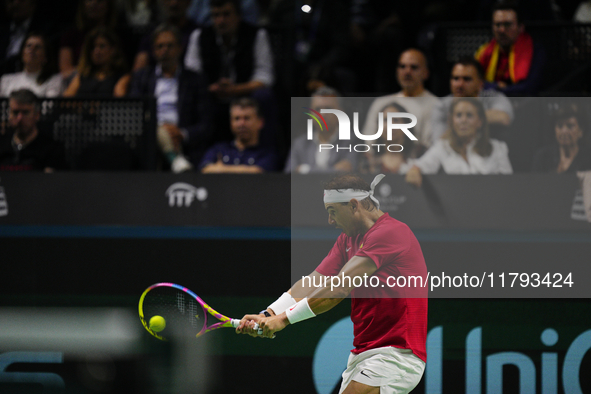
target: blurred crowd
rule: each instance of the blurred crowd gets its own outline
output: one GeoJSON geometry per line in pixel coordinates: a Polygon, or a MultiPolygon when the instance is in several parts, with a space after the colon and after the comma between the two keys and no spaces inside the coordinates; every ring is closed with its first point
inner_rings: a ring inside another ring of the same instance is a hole
{"type": "MultiPolygon", "coordinates": [[[[584,100],[564,101],[550,112],[552,138],[532,138],[525,132],[516,137],[515,127],[521,111],[511,98],[545,96],[546,62],[555,55],[527,31],[530,23],[564,24],[591,23],[591,1],[522,0],[518,1],[424,0],[405,2],[394,0],[65,0],[50,2],[37,0],[3,0],[0,22],[0,97],[8,99],[6,124],[0,129],[0,171],[36,170],[51,171],[70,169],[64,155],[64,145],[40,125],[40,98],[72,98],[98,100],[153,97],[156,101],[156,135],[159,169],[172,172],[235,173],[286,172],[301,173],[343,171],[400,173],[411,183],[420,186],[423,174],[509,174],[516,171],[567,172],[591,170],[591,150],[588,106],[584,100]],[[380,141],[388,148],[363,151],[321,149],[336,142],[338,129],[337,117],[329,114],[313,124],[313,132],[292,129],[290,97],[308,97],[306,107],[319,114],[322,109],[347,109],[342,97],[376,97],[363,113],[362,135],[370,135],[390,124],[404,124],[403,113],[415,114],[417,125],[411,129],[414,140],[400,127],[382,135],[380,141]],[[453,59],[445,89],[433,89],[432,77],[441,65],[434,38],[440,25],[468,23],[490,24],[491,40],[484,40],[474,55],[453,59]]],[[[588,94],[582,81],[579,97],[588,94]]]]}

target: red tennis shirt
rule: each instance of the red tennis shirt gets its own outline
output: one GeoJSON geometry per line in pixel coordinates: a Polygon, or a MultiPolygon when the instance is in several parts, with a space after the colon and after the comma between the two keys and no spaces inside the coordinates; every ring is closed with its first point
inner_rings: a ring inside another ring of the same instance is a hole
{"type": "Polygon", "coordinates": [[[422,360],[426,362],[426,347],[428,302],[427,271],[423,255],[418,241],[408,226],[384,213],[364,235],[349,237],[344,233],[339,236],[332,249],[315,270],[324,276],[336,276],[347,262],[354,256],[368,257],[373,260],[377,267],[373,275],[365,278],[352,279],[355,287],[351,294],[352,300],[351,318],[354,324],[354,348],[352,352],[358,354],[371,349],[389,346],[410,350],[422,360]],[[359,285],[362,279],[364,285],[359,285]]]}

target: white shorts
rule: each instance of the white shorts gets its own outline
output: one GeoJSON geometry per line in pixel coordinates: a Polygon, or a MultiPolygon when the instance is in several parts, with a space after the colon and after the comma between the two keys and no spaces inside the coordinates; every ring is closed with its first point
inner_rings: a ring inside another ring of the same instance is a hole
{"type": "Polygon", "coordinates": [[[380,394],[400,394],[409,393],[419,382],[423,374],[425,367],[425,363],[415,355],[414,355],[410,349],[401,349],[393,347],[384,347],[373,349],[357,354],[351,353],[348,360],[347,368],[342,375],[343,380],[340,389],[339,394],[343,392],[352,380],[369,386],[380,387],[380,394]]]}

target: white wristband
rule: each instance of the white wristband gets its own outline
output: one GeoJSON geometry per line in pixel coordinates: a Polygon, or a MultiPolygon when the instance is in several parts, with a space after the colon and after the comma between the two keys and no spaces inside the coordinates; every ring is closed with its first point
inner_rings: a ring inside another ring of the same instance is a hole
{"type": "Polygon", "coordinates": [[[270,309],[277,315],[281,314],[287,309],[297,303],[288,292],[284,292],[278,299],[268,306],[268,309],[270,309]]]}
{"type": "Polygon", "coordinates": [[[285,311],[288,321],[292,324],[311,318],[316,316],[309,306],[307,298],[304,298],[295,305],[285,311]]]}

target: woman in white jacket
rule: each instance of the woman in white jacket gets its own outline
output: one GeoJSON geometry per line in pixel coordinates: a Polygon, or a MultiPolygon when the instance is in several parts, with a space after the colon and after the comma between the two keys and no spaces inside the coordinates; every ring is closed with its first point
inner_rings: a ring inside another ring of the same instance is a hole
{"type": "Polygon", "coordinates": [[[418,159],[411,161],[407,167],[406,181],[419,187],[422,183],[422,174],[436,174],[442,169],[445,174],[509,174],[513,173],[508,154],[508,146],[503,142],[489,138],[489,129],[484,108],[480,100],[476,98],[459,98],[453,101],[450,111],[450,125],[445,135],[430,148],[418,159]]]}

